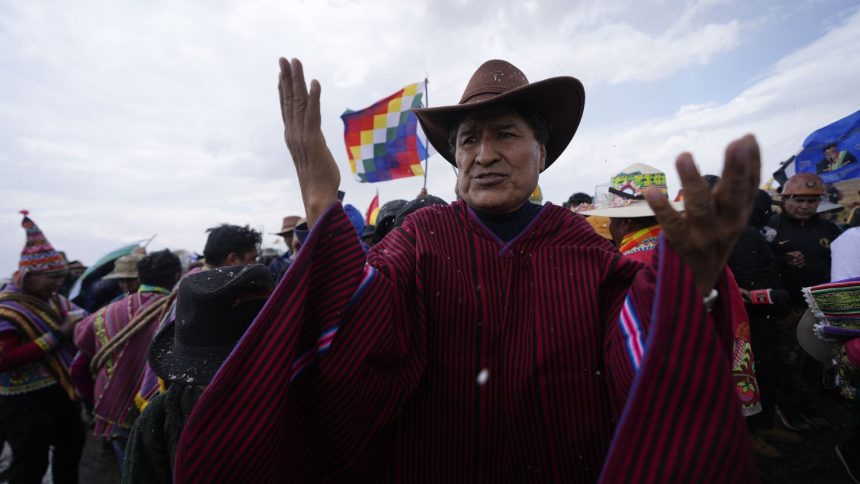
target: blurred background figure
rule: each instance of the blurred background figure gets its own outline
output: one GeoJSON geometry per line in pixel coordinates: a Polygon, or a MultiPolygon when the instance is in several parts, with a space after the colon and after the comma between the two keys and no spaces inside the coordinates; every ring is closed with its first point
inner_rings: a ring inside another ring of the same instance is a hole
{"type": "Polygon", "coordinates": [[[124,297],[125,295],[137,292],[140,286],[140,282],[138,279],[138,265],[145,256],[136,252],[116,259],[113,271],[107,275],[102,279],[107,281],[114,280],[122,291],[122,293],[114,298],[113,302],[124,297]]]}

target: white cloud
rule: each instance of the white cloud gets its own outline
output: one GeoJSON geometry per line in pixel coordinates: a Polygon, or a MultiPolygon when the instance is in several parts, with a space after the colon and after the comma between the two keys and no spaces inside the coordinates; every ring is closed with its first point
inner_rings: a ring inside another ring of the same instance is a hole
{"type": "Polygon", "coordinates": [[[615,84],[632,81],[654,81],[668,77],[693,64],[705,64],[716,54],[736,48],[740,26],[736,20],[725,24],[709,24],[699,29],[677,33],[674,29],[658,36],[652,36],[623,23],[612,24],[578,36],[576,40],[584,45],[570,54],[571,63],[583,72],[582,79],[589,85],[602,82],[615,84]]]}
{"type": "Polygon", "coordinates": [[[661,168],[669,175],[670,191],[675,192],[679,187],[672,163],[679,152],[690,151],[695,156],[702,172],[720,174],[724,148],[731,141],[749,132],[756,135],[763,151],[763,180],[767,179],[780,162],[798,151],[805,136],[820,127],[855,111],[860,107],[860,93],[857,89],[856,79],[860,78],[860,61],[846,46],[857,45],[860,40],[860,10],[828,33],[806,47],[783,58],[768,70],[765,76],[727,102],[682,106],[670,117],[652,119],[624,131],[608,129],[580,134],[575,140],[575,148],[566,152],[553,168],[555,172],[577,172],[580,181],[573,190],[564,178],[545,178],[544,192],[557,201],[576,190],[589,191],[594,185],[607,182],[610,175],[635,162],[644,162],[661,168]]]}

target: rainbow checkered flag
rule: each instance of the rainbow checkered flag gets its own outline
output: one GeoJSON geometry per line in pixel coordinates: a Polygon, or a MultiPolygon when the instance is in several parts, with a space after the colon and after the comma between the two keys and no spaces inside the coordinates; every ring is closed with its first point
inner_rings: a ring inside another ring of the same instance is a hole
{"type": "Polygon", "coordinates": [[[426,140],[418,128],[417,117],[408,109],[422,107],[425,96],[425,87],[423,83],[414,83],[360,111],[347,110],[341,117],[344,123],[344,135],[351,171],[359,182],[378,182],[400,178],[425,175],[421,162],[428,157],[426,140]]]}

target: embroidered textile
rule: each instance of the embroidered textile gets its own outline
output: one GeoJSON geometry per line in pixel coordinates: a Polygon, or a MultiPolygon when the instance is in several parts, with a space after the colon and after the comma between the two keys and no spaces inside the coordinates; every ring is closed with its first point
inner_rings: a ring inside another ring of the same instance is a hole
{"type": "Polygon", "coordinates": [[[148,348],[163,312],[166,308],[164,302],[166,297],[161,290],[157,292],[145,289],[109,305],[88,317],[76,327],[75,341],[80,351],[79,358],[92,359],[91,370],[95,379],[94,398],[94,434],[107,437],[129,430],[138,414],[134,401],[143,375],[148,348]]]}
{"type": "Polygon", "coordinates": [[[75,353],[72,346],[59,340],[53,333],[62,325],[70,311],[77,310],[64,297],[56,295],[48,302],[25,294],[14,283],[10,283],[0,294],[0,331],[16,330],[23,341],[35,341],[45,352],[44,358],[36,363],[4,372],[0,372],[0,395],[9,395],[25,393],[59,383],[70,399],[75,400],[76,394],[69,375],[69,368],[75,353]]]}

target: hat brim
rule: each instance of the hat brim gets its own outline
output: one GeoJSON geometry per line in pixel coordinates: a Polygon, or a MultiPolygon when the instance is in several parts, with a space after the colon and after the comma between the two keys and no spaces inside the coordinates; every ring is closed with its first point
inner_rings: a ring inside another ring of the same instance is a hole
{"type": "MultiPolygon", "coordinates": [[[[629,205],[621,207],[613,207],[601,208],[587,211],[577,212],[581,215],[588,216],[599,216],[613,218],[630,218],[649,217],[656,216],[646,201],[638,201],[629,205]]],[[[670,205],[677,211],[684,211],[684,206],[682,201],[669,201],[670,205]]]]}
{"type": "Polygon", "coordinates": [[[585,95],[582,83],[577,78],[562,76],[535,82],[482,101],[432,108],[416,108],[411,110],[417,117],[431,144],[450,164],[456,166],[455,154],[449,145],[450,132],[466,115],[477,109],[495,105],[503,105],[516,109],[523,109],[535,112],[547,122],[549,137],[547,142],[545,168],[547,168],[559,157],[569,144],[579,125],[583,114],[585,95]]]}
{"type": "Polygon", "coordinates": [[[174,341],[175,329],[175,322],[171,321],[156,333],[150,346],[148,357],[149,364],[158,377],[167,382],[176,382],[200,385],[205,385],[210,383],[220,367],[229,355],[229,350],[224,354],[214,352],[205,358],[191,358],[175,347],[174,341]]]}
{"type": "Polygon", "coordinates": [[[811,190],[807,191],[805,190],[801,190],[796,192],[785,194],[787,193],[782,193],[778,195],[783,199],[783,200],[787,198],[799,196],[812,196],[817,197],[824,196],[826,193],[822,191],[811,190]]]}
{"type": "Polygon", "coordinates": [[[101,278],[105,280],[124,279],[137,279],[139,274],[134,274],[122,272],[112,272],[107,275],[101,278]]]}
{"type": "Polygon", "coordinates": [[[816,336],[814,331],[814,327],[819,321],[811,311],[807,310],[798,322],[796,333],[798,342],[803,349],[811,356],[819,361],[826,361],[832,358],[832,352],[838,343],[825,341],[816,336]]]}
{"type": "Polygon", "coordinates": [[[834,203],[827,201],[820,202],[818,207],[816,213],[839,212],[845,209],[845,207],[839,204],[834,203]]]}

